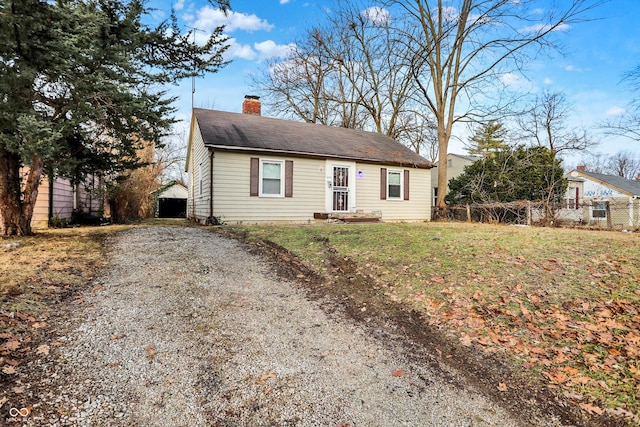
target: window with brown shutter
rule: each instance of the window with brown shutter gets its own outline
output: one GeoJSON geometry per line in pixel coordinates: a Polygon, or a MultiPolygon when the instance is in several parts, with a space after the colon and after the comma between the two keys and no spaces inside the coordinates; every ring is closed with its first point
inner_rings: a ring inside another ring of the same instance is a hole
{"type": "Polygon", "coordinates": [[[288,160],[284,161],[255,158],[250,158],[250,196],[253,197],[293,197],[293,160],[288,160]],[[284,167],[284,177],[281,175],[284,167]],[[281,186],[284,180],[284,188],[281,186]]]}
{"type": "Polygon", "coordinates": [[[380,171],[380,199],[382,200],[386,200],[387,196],[387,169],[385,168],[381,168],[380,171]]]}

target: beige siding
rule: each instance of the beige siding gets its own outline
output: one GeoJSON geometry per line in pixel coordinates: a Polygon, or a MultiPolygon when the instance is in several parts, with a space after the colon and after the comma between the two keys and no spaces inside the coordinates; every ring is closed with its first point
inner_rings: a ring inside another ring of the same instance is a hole
{"type": "Polygon", "coordinates": [[[610,226],[614,228],[635,227],[640,227],[640,201],[629,197],[612,197],[598,199],[586,198],[582,206],[583,220],[585,223],[597,225],[602,227],[606,227],[610,226]],[[609,218],[593,218],[593,205],[597,200],[609,202],[609,218]]]}
{"type": "Polygon", "coordinates": [[[312,221],[314,212],[324,212],[325,189],[324,160],[316,160],[275,156],[262,156],[224,152],[216,152],[214,160],[214,178],[213,182],[214,202],[214,216],[220,217],[225,223],[249,223],[290,221],[297,222],[303,222],[312,221]],[[293,197],[250,197],[250,157],[259,157],[263,159],[284,160],[293,160],[293,197]]]}
{"type": "MultiPolygon", "coordinates": [[[[75,193],[70,180],[62,178],[55,178],[53,188],[53,202],[52,209],[54,218],[65,219],[71,219],[72,215],[74,209],[80,209],[88,213],[99,213],[103,208],[103,195],[101,190],[102,184],[98,177],[88,177],[86,181],[77,187],[78,191],[75,193]]],[[[48,225],[49,203],[49,179],[45,176],[41,181],[38,190],[38,194],[32,220],[32,227],[37,228],[46,228],[48,225]]]]}
{"type": "MultiPolygon", "coordinates": [[[[295,158],[277,155],[241,153],[216,151],[213,160],[213,186],[209,186],[209,152],[204,145],[197,123],[194,122],[187,169],[189,173],[188,204],[187,209],[189,217],[203,222],[212,215],[229,224],[239,223],[314,222],[314,213],[325,213],[328,194],[327,173],[326,168],[333,163],[320,159],[295,158]],[[293,160],[293,197],[262,197],[250,196],[250,161],[252,157],[275,160],[293,160]],[[210,194],[213,194],[213,213],[210,212],[210,194]]],[[[386,166],[348,163],[358,172],[355,182],[356,203],[355,212],[380,212],[384,221],[420,221],[430,219],[430,170],[410,168],[410,200],[380,200],[380,168],[386,166]]],[[[387,166],[388,169],[406,170],[407,169],[387,166]]]]}
{"type": "Polygon", "coordinates": [[[210,216],[209,181],[209,152],[204,145],[198,125],[195,122],[192,137],[193,137],[190,156],[190,164],[188,165],[189,177],[189,194],[187,210],[187,216],[200,220],[204,220],[210,216]]]}
{"type": "Polygon", "coordinates": [[[383,221],[425,221],[431,218],[431,203],[430,199],[431,175],[430,170],[424,169],[400,168],[393,166],[358,164],[357,193],[357,209],[366,212],[381,211],[383,221]],[[399,170],[410,170],[409,200],[380,200],[380,168],[399,170]]]}
{"type": "MultiPolygon", "coordinates": [[[[474,161],[456,154],[449,153],[447,156],[447,183],[453,178],[455,178],[463,174],[466,166],[473,164],[474,161]]],[[[438,167],[431,168],[431,187],[430,191],[432,199],[431,198],[431,203],[435,203],[434,199],[435,190],[438,186],[438,167]]]]}

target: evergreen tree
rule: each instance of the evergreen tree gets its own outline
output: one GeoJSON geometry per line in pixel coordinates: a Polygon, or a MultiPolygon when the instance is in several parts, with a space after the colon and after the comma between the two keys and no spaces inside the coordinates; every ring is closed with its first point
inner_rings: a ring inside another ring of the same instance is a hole
{"type": "Polygon", "coordinates": [[[482,124],[477,128],[474,135],[469,138],[469,143],[466,147],[470,155],[478,155],[484,157],[489,157],[509,147],[504,143],[507,131],[502,124],[494,120],[489,120],[491,121],[482,124]]]}
{"type": "Polygon", "coordinates": [[[563,199],[567,186],[567,181],[559,161],[549,149],[542,147],[529,147],[519,146],[514,148],[498,152],[493,156],[479,160],[466,167],[463,174],[449,181],[449,192],[446,197],[447,202],[452,204],[510,202],[523,200],[557,202],[563,199]]]}
{"type": "MultiPolygon", "coordinates": [[[[52,178],[62,176],[78,182],[89,173],[111,173],[141,165],[136,153],[145,141],[158,141],[174,121],[172,100],[161,87],[182,78],[207,72],[215,72],[225,65],[222,55],[227,46],[221,27],[214,31],[205,45],[199,46],[191,41],[192,33],[181,34],[175,15],[153,29],[142,22],[149,13],[142,0],[70,0],[53,2],[38,0],[0,0],[0,227],[5,235],[27,235],[32,233],[30,224],[41,178],[45,174],[52,178]]],[[[228,6],[228,1],[210,1],[224,8],[228,6]]]]}

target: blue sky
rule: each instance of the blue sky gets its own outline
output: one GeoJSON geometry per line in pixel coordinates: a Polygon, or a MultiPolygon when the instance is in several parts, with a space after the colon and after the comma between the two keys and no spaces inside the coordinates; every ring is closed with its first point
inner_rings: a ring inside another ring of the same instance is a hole
{"type": "MultiPolygon", "coordinates": [[[[632,96],[628,87],[621,83],[624,74],[640,64],[640,26],[637,21],[640,14],[640,0],[612,0],[584,17],[594,20],[573,25],[561,37],[566,55],[558,55],[536,64],[528,75],[529,81],[519,83],[534,93],[545,90],[562,91],[573,106],[572,124],[590,129],[605,120],[613,118],[625,111],[632,96]]],[[[265,58],[284,55],[288,46],[309,27],[324,17],[330,2],[306,0],[231,0],[232,11],[225,17],[205,0],[173,0],[173,5],[182,26],[200,28],[196,35],[202,38],[218,24],[227,24],[226,34],[232,38],[227,58],[233,62],[220,72],[196,80],[195,106],[235,112],[240,112],[244,95],[252,94],[249,75],[264,66],[265,58]]],[[[609,155],[624,149],[640,153],[640,143],[614,137],[603,137],[594,130],[590,133],[601,143],[595,150],[609,155]]],[[[192,82],[188,79],[169,89],[181,99],[176,103],[179,119],[188,122],[190,118],[192,82]]],[[[169,1],[151,0],[147,5],[157,8],[153,16],[158,20],[168,16],[169,1]]],[[[452,140],[449,152],[463,153],[462,144],[452,140]]],[[[267,117],[270,112],[262,110],[267,117]]]]}

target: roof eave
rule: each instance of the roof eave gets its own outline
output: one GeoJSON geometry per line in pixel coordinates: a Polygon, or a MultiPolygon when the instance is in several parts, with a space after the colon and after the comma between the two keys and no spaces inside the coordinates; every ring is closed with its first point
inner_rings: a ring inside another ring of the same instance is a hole
{"type": "Polygon", "coordinates": [[[423,169],[430,169],[436,165],[433,165],[412,163],[382,160],[360,157],[340,156],[329,154],[324,154],[283,150],[279,150],[266,148],[246,147],[209,144],[205,144],[206,146],[214,149],[214,150],[238,152],[243,152],[248,153],[253,152],[286,155],[297,157],[318,158],[322,158],[341,159],[366,163],[389,165],[418,168],[423,169]]]}

